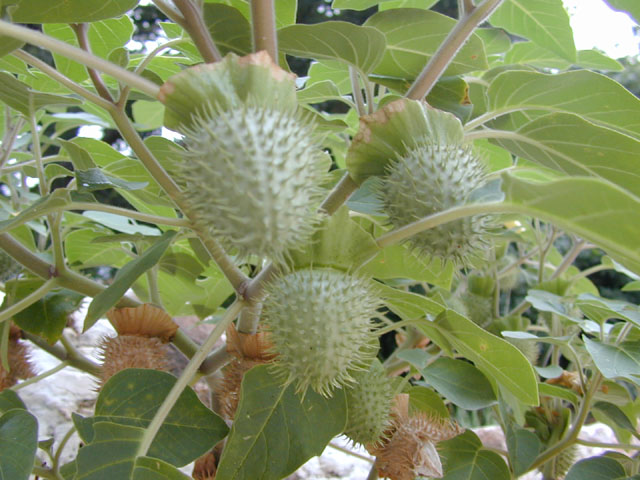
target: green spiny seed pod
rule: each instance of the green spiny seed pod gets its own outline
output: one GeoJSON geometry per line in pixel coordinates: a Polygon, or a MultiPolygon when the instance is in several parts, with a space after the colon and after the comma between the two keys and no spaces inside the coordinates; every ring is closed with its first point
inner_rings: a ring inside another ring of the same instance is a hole
{"type": "Polygon", "coordinates": [[[353,382],[352,372],[362,369],[374,354],[371,319],[380,303],[369,280],[334,269],[299,270],[276,279],[267,286],[267,295],[263,308],[264,319],[277,355],[275,362],[278,368],[289,382],[295,383],[297,391],[305,393],[308,387],[325,396],[330,395],[332,389],[353,382]]]}
{"type": "Polygon", "coordinates": [[[468,318],[478,325],[485,327],[490,324],[494,317],[494,300],[492,296],[490,297],[474,294],[474,293],[467,292],[462,294],[462,300],[466,310],[468,318]]]}
{"type": "Polygon", "coordinates": [[[15,277],[21,270],[22,266],[3,250],[0,250],[0,281],[5,282],[15,277]]]}
{"type": "Polygon", "coordinates": [[[391,382],[380,362],[376,358],[367,371],[359,371],[354,374],[355,384],[346,390],[348,414],[347,423],[344,434],[355,443],[364,445],[379,443],[383,438],[385,432],[391,424],[391,411],[394,394],[391,382]]]}
{"type": "MultiPolygon", "coordinates": [[[[424,141],[391,164],[384,179],[380,184],[379,194],[384,204],[384,208],[394,227],[398,228],[433,214],[466,203],[471,192],[482,185],[484,172],[483,165],[470,149],[457,145],[442,145],[434,144],[424,141]]],[[[412,237],[409,241],[411,246],[419,253],[445,260],[449,259],[459,263],[463,262],[483,245],[483,239],[488,223],[486,216],[472,216],[453,221],[422,232],[412,237]]]]}
{"type": "Polygon", "coordinates": [[[309,238],[319,218],[316,210],[324,193],[320,186],[325,179],[326,171],[323,155],[314,142],[312,128],[290,109],[282,111],[272,108],[245,105],[230,110],[198,115],[186,133],[187,157],[180,172],[186,184],[185,196],[198,223],[224,239],[243,256],[255,254],[282,264],[288,250],[297,248],[309,238]]]}
{"type": "Polygon", "coordinates": [[[560,479],[564,478],[566,474],[574,463],[575,463],[578,456],[578,448],[575,444],[562,451],[542,468],[543,473],[545,474],[545,478],[549,478],[560,479]]]}
{"type": "Polygon", "coordinates": [[[539,355],[539,351],[537,343],[533,341],[516,338],[508,337],[504,339],[517,348],[527,359],[534,367],[537,363],[539,355]]]}

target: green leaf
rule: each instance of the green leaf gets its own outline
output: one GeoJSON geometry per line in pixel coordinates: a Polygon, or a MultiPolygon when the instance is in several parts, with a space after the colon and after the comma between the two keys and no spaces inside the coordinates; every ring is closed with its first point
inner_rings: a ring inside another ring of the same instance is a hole
{"type": "Polygon", "coordinates": [[[505,461],[496,453],[482,448],[482,442],[470,429],[452,439],[438,444],[438,451],[442,459],[444,476],[442,480],[510,480],[511,476],[505,461]]]}
{"type": "Polygon", "coordinates": [[[104,173],[101,169],[96,167],[86,170],[77,170],[75,171],[77,182],[77,192],[84,193],[111,188],[115,188],[127,190],[137,190],[145,188],[148,184],[147,182],[128,182],[104,173]]]}
{"type": "MultiPolygon", "coordinates": [[[[54,344],[60,337],[68,321],[68,315],[78,309],[85,296],[66,289],[60,289],[48,293],[36,302],[14,315],[13,320],[22,329],[47,340],[50,344],[54,344]]],[[[41,280],[28,280],[17,280],[9,282],[12,293],[13,303],[33,292],[43,284],[41,280]]]]}
{"type": "Polygon", "coordinates": [[[548,49],[573,62],[576,60],[576,51],[568,14],[561,0],[507,0],[491,15],[490,20],[492,25],[504,28],[511,33],[522,36],[543,47],[548,49]]]}
{"type": "Polygon", "coordinates": [[[609,379],[622,378],[640,385],[640,341],[635,341],[623,342],[618,345],[610,345],[602,343],[598,341],[583,337],[586,348],[597,367],[604,377],[609,379]]]}
{"type": "Polygon", "coordinates": [[[230,480],[278,480],[292,473],[310,458],[321,453],[332,438],[343,430],[346,423],[346,403],[344,390],[335,390],[333,398],[325,398],[309,390],[303,399],[294,393],[295,385],[283,386],[282,381],[272,374],[268,365],[259,365],[246,373],[243,380],[239,406],[234,423],[218,466],[217,477],[230,480]]]}
{"type": "Polygon", "coordinates": [[[33,90],[26,84],[20,81],[13,76],[5,72],[0,72],[0,101],[4,102],[10,107],[20,112],[26,116],[30,115],[31,107],[35,111],[41,108],[49,106],[66,105],[78,105],[82,103],[78,99],[63,96],[40,92],[33,90]]]}
{"type": "Polygon", "coordinates": [[[434,387],[437,391],[454,404],[466,410],[477,410],[495,404],[497,398],[492,386],[484,374],[470,363],[452,358],[444,357],[437,360],[427,367],[420,370],[427,382],[434,387]]]}
{"type": "Polygon", "coordinates": [[[542,449],[541,443],[537,436],[532,432],[518,426],[510,424],[507,429],[506,436],[506,441],[510,460],[513,467],[514,473],[517,477],[526,473],[533,462],[542,449]]]}
{"type": "Polygon", "coordinates": [[[376,286],[389,309],[405,320],[414,320],[425,316],[426,314],[437,315],[443,311],[445,307],[439,303],[432,299],[415,293],[397,289],[383,284],[377,284],[376,286]]]}
{"type": "Polygon", "coordinates": [[[384,35],[374,28],[356,25],[340,21],[334,21],[310,25],[299,24],[286,27],[278,31],[278,46],[284,53],[305,58],[337,60],[350,64],[365,73],[370,73],[379,62],[384,52],[385,41],[384,35]]]}
{"type": "Polygon", "coordinates": [[[503,190],[506,195],[506,202],[522,209],[521,213],[537,217],[553,223],[562,228],[575,233],[603,248],[634,272],[640,272],[640,246],[636,240],[640,235],[640,200],[610,183],[590,178],[570,178],[541,183],[520,179],[515,175],[505,174],[503,178],[503,190]]]}
{"type": "MultiPolygon", "coordinates": [[[[388,10],[376,13],[365,22],[365,27],[374,27],[385,35],[387,45],[382,59],[373,71],[374,74],[391,77],[396,77],[412,80],[416,78],[436,51],[456,23],[455,20],[441,14],[428,10],[407,8],[388,10]]],[[[478,70],[486,69],[488,65],[483,43],[479,36],[473,34],[456,55],[451,63],[444,72],[444,76],[452,76],[478,70]]]]}
{"type": "Polygon", "coordinates": [[[62,1],[40,0],[17,0],[17,5],[12,11],[12,17],[13,21],[21,23],[76,23],[93,22],[122,15],[137,5],[138,0],[104,0],[97,5],[81,0],[66,0],[62,1]]]}
{"type": "Polygon", "coordinates": [[[164,106],[160,103],[155,101],[139,100],[132,104],[132,114],[137,127],[140,130],[153,130],[161,128],[163,124],[164,112],[164,106]]]}
{"type": "Polygon", "coordinates": [[[37,446],[37,433],[38,427],[36,418],[24,409],[14,409],[8,411],[0,416],[0,480],[28,480],[33,468],[37,446]]]}
{"type": "Polygon", "coordinates": [[[107,245],[95,241],[111,232],[105,230],[101,231],[88,228],[83,228],[72,232],[66,235],[64,244],[67,261],[71,266],[80,265],[85,268],[106,265],[119,267],[125,264],[131,257],[126,253],[127,247],[119,242],[114,242],[107,245]]]}
{"type": "Polygon", "coordinates": [[[555,313],[555,314],[574,322],[580,321],[578,319],[572,316],[572,302],[566,298],[543,290],[531,289],[527,294],[526,299],[533,307],[540,311],[555,313]]]}
{"type": "Polygon", "coordinates": [[[137,278],[157,263],[178,232],[174,230],[168,230],[149,248],[138,257],[130,262],[119,270],[112,284],[94,298],[89,307],[84,322],[83,330],[85,331],[89,328],[105,313],[120,300],[127,290],[137,278]]]}
{"type": "Polygon", "coordinates": [[[5,389],[0,394],[0,415],[4,414],[10,410],[19,409],[26,410],[26,406],[17,394],[13,390],[5,389]]]}
{"type": "Polygon", "coordinates": [[[136,460],[132,476],[132,480],[190,480],[191,477],[185,475],[172,465],[155,458],[145,457],[138,457],[136,460]]]}
{"type": "Polygon", "coordinates": [[[28,207],[22,210],[19,214],[12,218],[6,220],[0,221],[0,232],[3,233],[25,223],[38,218],[48,213],[58,210],[67,205],[71,202],[69,192],[65,189],[61,188],[56,190],[51,194],[41,197],[28,207]]]}
{"type": "Polygon", "coordinates": [[[332,81],[336,86],[340,95],[346,95],[352,93],[352,88],[347,65],[337,60],[324,60],[311,63],[308,73],[309,78],[306,83],[307,88],[317,83],[325,81],[332,81]]]}
{"type": "Polygon", "coordinates": [[[618,61],[607,56],[597,50],[593,49],[594,50],[581,50],[577,52],[577,65],[584,68],[603,71],[620,72],[624,70],[624,66],[618,61]]]}
{"type": "Polygon", "coordinates": [[[393,0],[389,1],[387,0],[383,0],[379,5],[379,11],[381,11],[398,8],[416,8],[429,9],[439,1],[437,0],[393,0]]]}
{"type": "Polygon", "coordinates": [[[583,459],[573,465],[566,475],[564,480],[624,480],[628,478],[624,468],[618,461],[608,457],[601,456],[583,459]]]}
{"type": "MultiPolygon", "coordinates": [[[[78,415],[74,415],[74,421],[83,441],[92,445],[100,437],[96,427],[101,424],[115,424],[136,427],[142,430],[147,427],[177,379],[169,373],[146,369],[126,369],[111,377],[102,388],[96,404],[95,416],[84,419],[78,415]]],[[[176,466],[183,466],[196,459],[210,449],[227,434],[228,428],[223,420],[202,404],[195,393],[190,387],[183,391],[158,432],[147,455],[162,460],[176,466]]]]}
{"type": "Polygon", "coordinates": [[[251,28],[249,23],[242,13],[237,9],[230,6],[219,3],[205,3],[203,7],[203,19],[205,24],[218,48],[223,56],[230,52],[240,55],[246,55],[252,52],[251,28]]]}
{"type": "Polygon", "coordinates": [[[571,403],[575,406],[578,406],[580,403],[580,399],[577,394],[570,390],[556,385],[552,385],[545,383],[539,383],[539,389],[540,395],[558,398],[565,400],[571,403]]]}
{"type": "Polygon", "coordinates": [[[585,120],[615,129],[632,136],[640,137],[640,101],[620,84],[606,76],[593,72],[582,70],[553,75],[535,72],[519,71],[508,71],[500,74],[492,81],[487,93],[489,100],[489,109],[501,114],[517,110],[544,110],[578,114],[585,120]]]}
{"type": "Polygon", "coordinates": [[[632,423],[631,419],[624,413],[624,411],[617,406],[611,403],[602,401],[598,401],[593,406],[594,409],[603,413],[608,420],[618,427],[632,433],[635,437],[640,439],[640,433],[637,432],[635,424],[638,420],[634,418],[632,423]]]}
{"type": "Polygon", "coordinates": [[[368,252],[376,251],[378,248],[372,236],[350,218],[347,207],[341,207],[335,214],[327,218],[316,231],[304,249],[293,251],[289,253],[291,264],[297,268],[320,267],[327,267],[350,270],[368,257],[368,252]]]}
{"type": "Polygon", "coordinates": [[[436,317],[435,321],[431,322],[459,353],[471,361],[491,379],[495,381],[521,402],[527,405],[538,405],[538,392],[536,376],[532,366],[523,354],[515,347],[506,341],[484,330],[465,317],[452,310],[447,310],[436,317]]]}
{"type": "Polygon", "coordinates": [[[449,418],[450,415],[446,405],[439,395],[431,389],[423,386],[412,386],[408,392],[410,397],[409,402],[410,408],[441,418],[449,418]]]}
{"type": "Polygon", "coordinates": [[[81,215],[98,223],[120,232],[133,235],[138,234],[149,236],[159,236],[161,232],[157,228],[139,224],[127,217],[106,212],[87,210],[81,215]]]}
{"type": "Polygon", "coordinates": [[[337,86],[330,80],[324,80],[319,82],[314,83],[303,89],[298,91],[297,94],[298,100],[302,103],[312,104],[319,103],[329,100],[337,100],[345,102],[349,104],[348,100],[341,96],[337,86]]]}
{"type": "Polygon", "coordinates": [[[482,39],[485,49],[487,55],[494,55],[507,52],[512,46],[511,40],[507,34],[502,29],[492,28],[479,28],[474,32],[482,39]]]}
{"type": "Polygon", "coordinates": [[[628,13],[636,22],[640,24],[640,5],[634,0],[604,0],[608,5],[615,10],[622,11],[628,13]]]}
{"type": "Polygon", "coordinates": [[[594,296],[590,294],[581,294],[576,302],[576,304],[587,317],[599,323],[602,323],[610,319],[622,319],[631,322],[640,328],[640,308],[636,305],[626,302],[618,300],[611,300],[594,296]]]}

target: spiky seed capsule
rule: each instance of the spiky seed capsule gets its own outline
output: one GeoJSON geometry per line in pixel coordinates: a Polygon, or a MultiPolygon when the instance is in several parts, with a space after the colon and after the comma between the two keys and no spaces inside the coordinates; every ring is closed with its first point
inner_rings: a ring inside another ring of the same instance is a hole
{"type": "Polygon", "coordinates": [[[12,324],[10,328],[8,347],[8,361],[9,371],[5,370],[0,362],[0,391],[15,385],[19,379],[25,379],[34,376],[33,369],[29,359],[27,347],[20,342],[21,331],[12,324]]]}
{"type": "Polygon", "coordinates": [[[168,347],[159,338],[152,338],[130,335],[118,335],[120,336],[106,338],[103,342],[101,347],[103,360],[101,375],[101,384],[103,385],[115,374],[127,368],[144,368],[165,371],[169,370],[168,355],[168,347]]]}
{"type": "Polygon", "coordinates": [[[376,358],[367,371],[359,371],[353,375],[356,382],[351,388],[346,389],[348,416],[344,434],[356,444],[376,444],[382,440],[385,432],[389,427],[391,420],[391,410],[394,394],[391,382],[380,362],[376,358]]]}
{"type": "Polygon", "coordinates": [[[332,389],[353,382],[351,373],[362,368],[374,353],[371,342],[373,338],[371,319],[379,305],[379,301],[370,282],[366,279],[333,269],[299,270],[278,278],[269,284],[263,310],[266,325],[277,356],[274,362],[287,381],[295,383],[297,392],[305,392],[309,387],[325,396],[330,395],[332,389]]]}
{"type": "Polygon", "coordinates": [[[321,184],[325,181],[326,170],[323,166],[322,154],[314,143],[312,128],[293,112],[261,108],[246,105],[232,110],[212,113],[195,118],[195,126],[186,132],[187,158],[183,164],[181,174],[186,184],[185,196],[198,223],[224,239],[242,255],[254,254],[282,263],[288,250],[297,248],[309,238],[319,217],[316,211],[322,197],[321,184]]]}
{"type": "MultiPolygon", "coordinates": [[[[484,171],[480,161],[469,149],[456,145],[436,145],[429,143],[424,143],[412,149],[392,163],[379,187],[379,194],[384,204],[384,208],[394,227],[398,228],[433,214],[457,206],[463,205],[471,192],[482,185],[484,171]]],[[[445,260],[449,259],[462,264],[471,255],[477,252],[482,245],[487,223],[486,217],[472,216],[453,221],[422,232],[410,238],[409,243],[418,253],[445,260]]]]}

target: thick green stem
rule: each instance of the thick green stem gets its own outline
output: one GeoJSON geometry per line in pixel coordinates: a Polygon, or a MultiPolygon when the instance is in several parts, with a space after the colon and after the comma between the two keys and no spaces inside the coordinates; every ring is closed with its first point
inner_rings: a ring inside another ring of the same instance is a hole
{"type": "Polygon", "coordinates": [[[354,100],[356,105],[356,109],[359,116],[364,116],[367,112],[362,93],[362,90],[359,82],[357,70],[353,66],[349,66],[349,73],[354,100]]]}
{"type": "Polygon", "coordinates": [[[208,375],[213,373],[217,371],[221,368],[225,366],[233,357],[227,350],[226,344],[221,346],[212,352],[203,362],[200,368],[200,372],[204,375],[208,375]]]}
{"type": "Polygon", "coordinates": [[[15,123],[9,129],[9,125],[10,117],[9,108],[6,108],[6,114],[7,122],[5,126],[7,130],[2,140],[2,152],[0,155],[0,172],[1,172],[12,151],[13,145],[16,139],[18,133],[22,127],[24,122],[23,118],[18,118],[15,123]]]}
{"type": "Polygon", "coordinates": [[[38,382],[43,379],[53,375],[58,372],[70,365],[70,362],[64,361],[51,369],[36,376],[30,378],[9,388],[14,391],[16,391],[30,385],[38,382]]]}
{"type": "Polygon", "coordinates": [[[192,0],[175,0],[173,2],[180,11],[184,19],[183,27],[188,32],[206,63],[213,63],[221,60],[222,57],[213,40],[204,22],[202,13],[192,0]]]}
{"type": "Polygon", "coordinates": [[[56,39],[25,27],[12,24],[0,19],[0,35],[6,35],[52,51],[91,68],[107,73],[123,83],[131,86],[156,99],[159,92],[159,86],[148,80],[127,70],[78,48],[56,39]]]}
{"type": "Polygon", "coordinates": [[[74,350],[74,354],[70,355],[66,349],[57,344],[53,345],[49,344],[48,342],[37,336],[24,331],[23,334],[24,338],[30,341],[43,350],[62,361],[67,363],[70,366],[86,372],[96,377],[100,376],[101,370],[100,366],[83,356],[74,350]]]}
{"type": "Polygon", "coordinates": [[[278,51],[276,29],[274,0],[251,0],[251,19],[252,27],[254,52],[264,50],[268,53],[276,64],[278,63],[278,51]]]}
{"type": "Polygon", "coordinates": [[[42,285],[37,289],[17,302],[9,306],[0,312],[0,323],[12,318],[16,314],[33,304],[45,296],[49,292],[58,286],[58,281],[54,278],[50,278],[42,285]]]}
{"type": "Polygon", "coordinates": [[[347,171],[319,207],[320,210],[331,216],[340,206],[344,204],[353,192],[359,188],[347,171]]]}
{"type": "Polygon", "coordinates": [[[192,225],[187,219],[177,218],[163,217],[144,213],[124,208],[104,204],[85,202],[73,202],[63,207],[63,210],[72,210],[95,211],[110,213],[149,223],[187,228],[192,225]]]}
{"type": "Polygon", "coordinates": [[[244,305],[242,301],[236,301],[227,309],[224,316],[219,322],[206,340],[194,355],[170,391],[147,428],[140,444],[137,454],[138,457],[146,455],[157,433],[181,394],[198,370],[208,354],[229,325],[236,317],[244,305]]]}
{"type": "Polygon", "coordinates": [[[474,31],[500,4],[503,0],[484,0],[481,4],[465,12],[435,53],[409,90],[406,95],[409,99],[419,100],[424,98],[430,91],[452,61],[457,53],[474,31]]]}
{"type": "Polygon", "coordinates": [[[171,2],[166,0],[152,0],[155,6],[170,19],[172,20],[186,30],[186,22],[183,16],[171,2]]]}

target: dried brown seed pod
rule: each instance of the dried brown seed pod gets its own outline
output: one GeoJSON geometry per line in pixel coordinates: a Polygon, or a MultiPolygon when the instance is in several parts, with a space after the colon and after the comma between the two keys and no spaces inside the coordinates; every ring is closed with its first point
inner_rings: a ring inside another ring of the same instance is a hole
{"type": "Polygon", "coordinates": [[[5,370],[0,362],[0,391],[15,385],[19,379],[24,379],[29,378],[35,375],[29,359],[27,347],[20,342],[21,334],[21,330],[15,326],[11,325],[9,334],[8,353],[8,361],[9,371],[5,370]]]}
{"type": "Polygon", "coordinates": [[[211,450],[196,460],[192,474],[192,478],[199,480],[214,480],[216,475],[217,467],[217,462],[218,460],[213,450],[211,450]]]}

